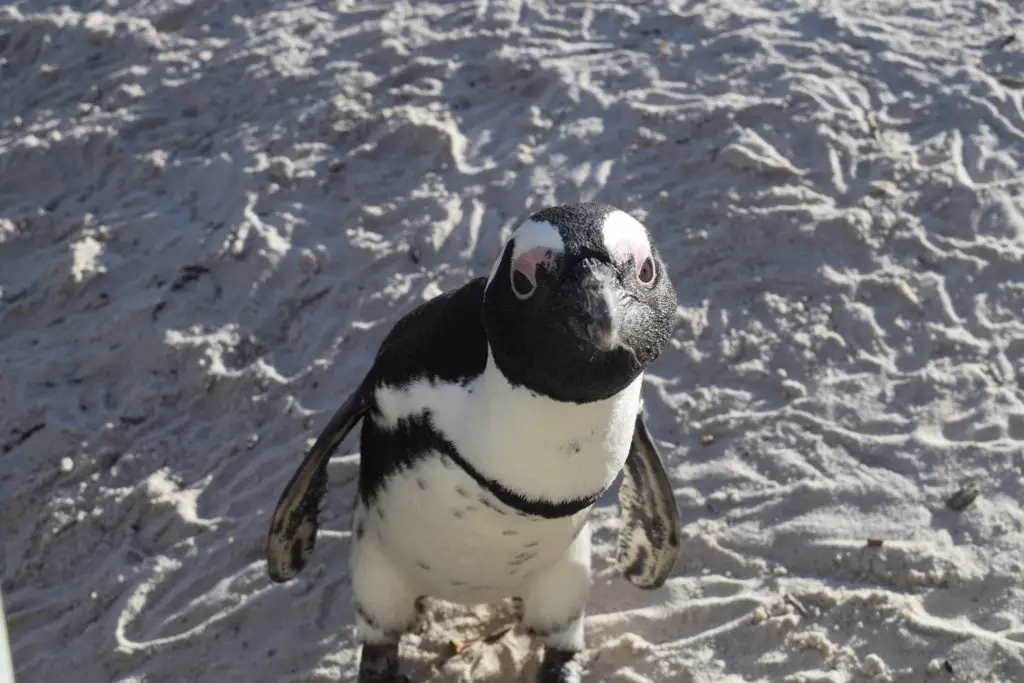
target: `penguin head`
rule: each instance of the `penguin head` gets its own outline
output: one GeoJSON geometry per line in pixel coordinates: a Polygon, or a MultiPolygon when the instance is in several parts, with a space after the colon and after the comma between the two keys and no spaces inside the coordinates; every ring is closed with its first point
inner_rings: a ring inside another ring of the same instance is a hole
{"type": "Polygon", "coordinates": [[[665,267],[644,226],[633,217],[611,206],[589,203],[552,206],[534,214],[514,231],[493,267],[486,285],[483,307],[484,326],[495,365],[511,383],[560,401],[583,403],[609,398],[633,382],[660,354],[670,338],[676,315],[675,292],[665,267]]]}

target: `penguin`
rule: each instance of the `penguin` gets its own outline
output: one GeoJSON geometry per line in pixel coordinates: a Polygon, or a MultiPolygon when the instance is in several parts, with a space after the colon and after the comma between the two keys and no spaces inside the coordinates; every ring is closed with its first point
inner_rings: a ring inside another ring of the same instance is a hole
{"type": "Polygon", "coordinates": [[[645,372],[667,345],[676,319],[676,295],[666,268],[644,225],[626,212],[601,203],[574,203],[547,207],[530,215],[507,239],[489,274],[423,303],[400,319],[385,337],[365,377],[330,420],[284,489],[272,517],[266,550],[271,581],[289,581],[306,566],[313,551],[327,480],[328,458],[361,420],[358,490],[352,520],[349,569],[359,655],[358,683],[393,683],[410,680],[399,673],[398,641],[414,626],[421,596],[477,605],[513,597],[526,630],[540,638],[544,647],[538,674],[539,683],[580,683],[585,609],[591,582],[589,512],[622,471],[618,500],[621,521],[615,565],[632,584],[648,590],[664,584],[680,552],[680,519],[670,482],[643,415],[641,391],[645,372]]]}

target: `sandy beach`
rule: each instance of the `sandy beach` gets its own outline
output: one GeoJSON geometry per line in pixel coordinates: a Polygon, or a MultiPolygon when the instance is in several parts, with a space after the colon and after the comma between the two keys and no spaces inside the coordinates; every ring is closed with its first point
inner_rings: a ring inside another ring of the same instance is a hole
{"type": "MultiPolygon", "coordinates": [[[[615,205],[645,222],[671,271],[680,310],[673,342],[649,374],[644,393],[650,426],[666,461],[682,516],[683,552],[670,580],[653,593],[637,590],[614,571],[617,506],[609,494],[594,513],[594,585],[587,623],[586,680],[620,683],[1024,682],[1024,8],[1019,0],[538,2],[527,0],[393,2],[116,0],[58,3],[37,0],[0,6],[0,574],[17,683],[325,682],[354,680],[356,664],[346,562],[359,444],[350,437],[330,464],[330,486],[313,564],[289,584],[270,583],[263,548],[273,506],[304,452],[367,368],[388,327],[415,305],[488,271],[508,233],[533,210],[589,199],[615,205]]],[[[541,653],[501,604],[464,608],[432,600],[420,629],[403,640],[403,669],[421,683],[530,681],[541,653]]]]}

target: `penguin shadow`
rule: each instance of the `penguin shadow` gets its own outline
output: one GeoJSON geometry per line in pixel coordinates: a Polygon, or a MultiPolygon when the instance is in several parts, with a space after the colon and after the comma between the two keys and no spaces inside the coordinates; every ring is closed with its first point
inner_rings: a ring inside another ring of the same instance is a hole
{"type": "MultiPolygon", "coordinates": [[[[155,656],[182,672],[193,670],[195,653],[211,637],[218,642],[197,680],[239,680],[238,662],[252,658],[254,652],[262,652],[274,670],[289,670],[314,678],[318,663],[333,658],[355,663],[357,654],[350,636],[355,613],[348,597],[347,563],[352,505],[355,498],[358,455],[333,458],[329,464],[329,483],[313,560],[299,575],[282,585],[270,582],[265,557],[266,536],[275,503],[293,469],[280,463],[296,456],[293,449],[285,445],[248,458],[239,455],[219,465],[202,493],[196,498],[196,523],[204,527],[197,543],[177,542],[167,534],[185,534],[171,527],[156,541],[169,547],[148,563],[133,587],[111,609],[113,637],[121,653],[117,666],[131,668],[155,656]],[[247,460],[241,468],[236,460],[247,460]]],[[[173,521],[181,511],[171,508],[149,511],[173,521]]]]}
{"type": "MultiPolygon", "coordinates": [[[[640,589],[624,577],[616,565],[617,542],[621,524],[617,499],[622,479],[621,475],[598,502],[592,515],[592,567],[593,585],[588,606],[587,634],[592,648],[600,649],[603,644],[627,636],[644,640],[653,645],[700,637],[747,616],[760,603],[747,593],[747,581],[753,570],[735,558],[724,556],[697,539],[684,535],[680,543],[679,558],[665,583],[656,589],[640,589]]],[[[681,513],[681,530],[707,516],[707,510],[702,506],[682,501],[675,496],[681,513]]]]}
{"type": "MultiPolygon", "coordinates": [[[[316,630],[329,633],[354,623],[355,611],[349,596],[348,560],[350,549],[352,518],[357,498],[359,456],[357,452],[331,458],[328,464],[328,489],[321,506],[315,548],[309,563],[296,577],[282,584],[275,584],[266,576],[270,592],[287,591],[310,599],[309,610],[303,612],[316,630]]],[[[266,575],[264,543],[276,502],[295,467],[284,467],[277,470],[278,476],[282,473],[286,476],[277,482],[270,494],[265,496],[264,513],[257,520],[260,543],[260,565],[266,575]]],[[[257,503],[253,503],[252,509],[258,509],[257,503]]],[[[333,648],[327,648],[324,654],[328,654],[333,648]]]]}
{"type": "Polygon", "coordinates": [[[623,576],[616,565],[617,543],[622,523],[618,502],[618,497],[622,479],[621,473],[612,486],[599,500],[591,515],[591,537],[592,587],[587,611],[588,617],[620,612],[624,610],[644,610],[662,604],[671,597],[669,586],[680,570],[680,562],[676,563],[668,580],[661,587],[647,590],[636,587],[623,576]]]}

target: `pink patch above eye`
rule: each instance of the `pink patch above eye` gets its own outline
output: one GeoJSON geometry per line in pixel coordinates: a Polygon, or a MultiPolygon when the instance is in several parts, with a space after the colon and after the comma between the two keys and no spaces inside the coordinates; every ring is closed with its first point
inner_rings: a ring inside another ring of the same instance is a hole
{"type": "Polygon", "coordinates": [[[625,264],[632,258],[634,268],[638,274],[642,268],[644,263],[651,255],[649,247],[643,242],[625,239],[618,242],[615,247],[613,257],[625,264]]]}
{"type": "Polygon", "coordinates": [[[536,247],[525,252],[516,257],[512,265],[512,272],[521,274],[530,283],[530,292],[520,292],[520,294],[527,295],[533,291],[536,287],[537,282],[536,277],[537,268],[542,264],[551,265],[554,260],[554,256],[550,249],[542,247],[536,247]]]}
{"type": "Polygon", "coordinates": [[[543,263],[547,263],[553,261],[553,256],[550,249],[546,249],[543,247],[536,247],[518,255],[512,265],[512,269],[522,273],[530,283],[532,285],[537,285],[537,267],[543,263]]]}

